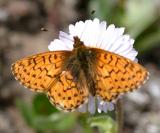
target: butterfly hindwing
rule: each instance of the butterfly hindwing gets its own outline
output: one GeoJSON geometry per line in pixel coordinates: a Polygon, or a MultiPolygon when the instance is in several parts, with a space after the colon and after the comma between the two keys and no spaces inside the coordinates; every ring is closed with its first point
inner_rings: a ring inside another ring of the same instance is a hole
{"type": "Polygon", "coordinates": [[[119,95],[127,92],[132,91],[140,87],[146,80],[148,76],[148,73],[146,69],[139,64],[132,61],[126,58],[116,54],[102,50],[93,48],[92,51],[94,51],[96,54],[96,65],[94,66],[95,74],[96,91],[96,95],[101,97],[104,101],[112,101],[116,99],[119,95]]]}
{"type": "Polygon", "coordinates": [[[52,104],[53,104],[59,109],[67,112],[69,111],[73,111],[81,105],[87,102],[89,93],[88,94],[88,90],[86,84],[84,80],[83,79],[80,85],[79,82],[74,81],[74,78],[70,72],[71,71],[63,71],[53,86],[51,86],[47,94],[52,104]]]}
{"type": "Polygon", "coordinates": [[[47,91],[48,88],[56,78],[56,77],[62,70],[64,60],[70,55],[70,52],[66,51],[58,51],[54,52],[50,51],[52,52],[48,52],[35,55],[22,59],[16,62],[12,65],[12,72],[16,79],[20,81],[20,83],[24,85],[25,87],[29,88],[34,91],[44,92],[47,91]]]}

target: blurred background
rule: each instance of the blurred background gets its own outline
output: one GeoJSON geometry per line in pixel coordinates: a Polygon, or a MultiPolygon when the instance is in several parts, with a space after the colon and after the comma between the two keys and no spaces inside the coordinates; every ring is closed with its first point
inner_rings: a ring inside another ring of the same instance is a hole
{"type": "Polygon", "coordinates": [[[125,33],[130,34],[135,40],[135,47],[139,52],[138,58],[140,63],[144,65],[150,72],[150,80],[139,90],[127,95],[123,98],[124,106],[124,133],[160,133],[160,54],[160,0],[75,0],[0,0],[0,133],[97,133],[102,132],[107,133],[114,133],[114,121],[109,117],[108,119],[107,115],[111,116],[113,112],[109,112],[106,114],[96,114],[97,117],[94,117],[89,114],[81,114],[75,113],[65,114],[58,111],[49,103],[45,95],[34,93],[26,89],[17,82],[12,75],[10,68],[12,63],[23,57],[42,52],[47,51],[48,44],[54,39],[58,37],[59,30],[68,31],[68,25],[77,21],[80,20],[90,19],[96,17],[102,20],[106,20],[108,24],[114,24],[117,26],[126,27],[125,33]],[[99,121],[99,117],[107,118],[99,121]],[[48,31],[42,30],[44,27],[48,31]]]}

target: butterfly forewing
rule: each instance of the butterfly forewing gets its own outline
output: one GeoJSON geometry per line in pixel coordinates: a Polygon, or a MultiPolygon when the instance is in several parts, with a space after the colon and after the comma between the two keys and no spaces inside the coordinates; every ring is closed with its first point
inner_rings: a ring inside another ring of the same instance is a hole
{"type": "Polygon", "coordinates": [[[146,69],[141,66],[141,65],[130,60],[126,58],[116,54],[102,50],[98,49],[92,49],[96,54],[96,65],[94,66],[95,74],[96,91],[96,95],[101,97],[103,100],[108,101],[112,101],[116,99],[120,94],[132,91],[140,87],[146,80],[148,76],[148,73],[146,69]]]}
{"type": "Polygon", "coordinates": [[[18,61],[12,65],[12,70],[13,74],[17,80],[18,80],[26,87],[31,89],[35,91],[43,92],[47,91],[48,88],[52,83],[55,79],[57,75],[61,73],[63,65],[64,60],[70,55],[70,52],[60,52],[56,51],[58,52],[48,52],[40,54],[35,55],[30,57],[25,58],[18,61]]]}

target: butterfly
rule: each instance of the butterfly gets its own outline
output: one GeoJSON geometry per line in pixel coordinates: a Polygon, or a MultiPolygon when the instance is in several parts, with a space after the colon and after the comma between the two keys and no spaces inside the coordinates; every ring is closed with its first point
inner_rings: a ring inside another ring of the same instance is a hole
{"type": "Polygon", "coordinates": [[[49,98],[50,102],[54,105],[59,109],[64,111],[69,112],[73,111],[79,107],[83,104],[87,102],[90,95],[100,97],[104,101],[112,101],[122,94],[132,91],[140,87],[144,84],[147,79],[149,74],[147,70],[141,65],[115,53],[96,48],[87,47],[78,37],[74,37],[74,47],[72,51],[52,51],[34,55],[23,59],[19,60],[12,65],[12,70],[13,74],[17,80],[26,87],[34,91],[45,93],[49,98]]]}

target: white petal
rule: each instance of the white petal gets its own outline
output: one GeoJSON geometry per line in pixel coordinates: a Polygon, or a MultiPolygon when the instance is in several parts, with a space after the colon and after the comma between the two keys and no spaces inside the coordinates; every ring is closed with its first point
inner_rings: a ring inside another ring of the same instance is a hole
{"type": "Polygon", "coordinates": [[[100,23],[99,28],[99,36],[97,40],[97,42],[95,46],[98,48],[102,48],[101,47],[105,33],[106,27],[107,26],[106,21],[105,23],[104,21],[100,23]]]}
{"type": "Polygon", "coordinates": [[[114,35],[112,38],[112,41],[109,43],[111,44],[109,48],[108,46],[108,50],[110,51],[114,51],[114,49],[115,49],[119,46],[114,43],[120,38],[122,34],[124,29],[122,28],[123,29],[117,28],[115,28],[114,35]]]}
{"type": "Polygon", "coordinates": [[[69,36],[70,35],[64,32],[60,31],[59,38],[62,42],[65,42],[66,47],[70,50],[74,49],[73,48],[74,40],[73,42],[73,37],[69,36]]]}
{"type": "Polygon", "coordinates": [[[135,57],[134,62],[138,63],[138,59],[136,58],[135,57]]]}
{"type": "Polygon", "coordinates": [[[115,26],[112,24],[111,26],[110,24],[104,34],[103,41],[102,42],[101,49],[107,50],[108,51],[111,44],[112,39],[114,39],[111,37],[114,37],[115,26]]]}
{"type": "Polygon", "coordinates": [[[58,39],[56,39],[50,43],[48,47],[49,50],[52,51],[66,50],[70,50],[65,43],[64,43],[60,40],[58,39]]]}
{"type": "Polygon", "coordinates": [[[114,104],[111,102],[107,102],[108,109],[109,111],[113,111],[114,109],[114,104]]]}
{"type": "Polygon", "coordinates": [[[117,51],[118,53],[127,52],[128,50],[133,48],[133,43],[132,45],[133,39],[129,39],[131,38],[127,35],[125,35],[122,37],[122,41],[121,46],[117,51]]]}
{"type": "MultiPolygon", "coordinates": [[[[96,42],[94,41],[97,39],[93,38],[95,32],[93,30],[95,29],[93,27],[99,23],[98,21],[94,21],[92,22],[91,20],[87,20],[86,22],[85,20],[85,25],[84,30],[80,36],[79,36],[82,41],[83,41],[86,46],[90,46],[94,43],[92,42],[96,42]]],[[[95,31],[97,32],[96,28],[95,31]]]]}
{"type": "Polygon", "coordinates": [[[98,113],[101,113],[103,110],[103,106],[104,105],[100,104],[102,100],[100,99],[102,98],[98,97],[97,98],[98,102],[97,100],[98,106],[98,113]]]}
{"type": "Polygon", "coordinates": [[[87,106],[88,105],[84,104],[78,108],[78,111],[84,113],[87,111],[87,106]]]}
{"type": "Polygon", "coordinates": [[[123,44],[124,43],[124,39],[122,35],[124,31],[124,28],[117,28],[116,32],[117,32],[116,36],[117,36],[115,39],[114,43],[110,48],[109,50],[112,52],[116,52],[123,44]]]}
{"type": "Polygon", "coordinates": [[[106,114],[108,110],[107,103],[106,101],[103,105],[103,110],[106,114]]]}
{"type": "Polygon", "coordinates": [[[62,32],[60,32],[59,40],[60,41],[56,40],[49,45],[49,49],[52,50],[72,50],[73,48],[73,38],[74,36],[78,36],[79,37],[81,41],[83,41],[85,45],[91,47],[95,47],[99,48],[116,53],[132,60],[135,60],[137,54],[133,48],[133,46],[134,40],[129,37],[131,36],[127,35],[123,35],[124,31],[124,28],[114,28],[116,27],[112,24],[107,27],[105,22],[104,21],[100,22],[99,19],[95,18],[94,20],[87,20],[84,22],[80,21],[78,22],[74,25],[69,25],[69,34],[62,32]]]}
{"type": "Polygon", "coordinates": [[[84,26],[85,26],[84,22],[80,21],[78,22],[74,25],[69,25],[69,31],[70,35],[75,36],[76,36],[80,37],[82,33],[84,30],[84,26]]]}
{"type": "Polygon", "coordinates": [[[125,30],[125,28],[123,27],[119,28],[118,29],[118,34],[119,36],[123,35],[123,34],[125,30]]]}
{"type": "Polygon", "coordinates": [[[100,104],[98,107],[98,113],[101,113],[102,111],[102,106],[100,104]]]}
{"type": "Polygon", "coordinates": [[[120,39],[115,42],[115,46],[116,46],[118,47],[114,50],[113,48],[113,50],[111,49],[109,50],[114,51],[118,53],[121,53],[128,50],[130,47],[132,50],[133,46],[129,43],[129,36],[127,35],[122,36],[124,37],[118,38],[120,39]]]}
{"type": "Polygon", "coordinates": [[[135,60],[138,53],[134,48],[130,48],[130,49],[127,50],[129,51],[125,51],[120,53],[119,54],[127,58],[132,60],[133,62],[135,60]]]}
{"type": "Polygon", "coordinates": [[[92,114],[94,114],[96,111],[95,98],[96,97],[90,96],[89,95],[88,107],[88,111],[92,114]]]}

